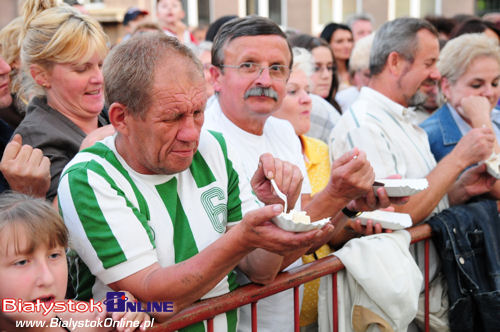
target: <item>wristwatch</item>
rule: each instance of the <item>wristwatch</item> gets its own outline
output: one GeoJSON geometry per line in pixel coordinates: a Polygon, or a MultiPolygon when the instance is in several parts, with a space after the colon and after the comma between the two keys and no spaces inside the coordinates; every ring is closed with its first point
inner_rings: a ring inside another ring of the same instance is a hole
{"type": "Polygon", "coordinates": [[[342,209],[342,213],[346,215],[347,217],[352,219],[357,217],[363,212],[359,211],[352,211],[350,210],[346,207],[345,207],[342,209]]]}

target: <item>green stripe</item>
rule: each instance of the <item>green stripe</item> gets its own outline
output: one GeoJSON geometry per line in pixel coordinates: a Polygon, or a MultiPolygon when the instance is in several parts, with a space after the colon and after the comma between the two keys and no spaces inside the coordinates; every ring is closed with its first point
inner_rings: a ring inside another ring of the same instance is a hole
{"type": "Polygon", "coordinates": [[[216,181],[216,179],[206,162],[199,151],[197,151],[194,156],[192,162],[190,166],[190,170],[198,188],[204,187],[216,181]]]}
{"type": "Polygon", "coordinates": [[[227,275],[227,279],[229,290],[229,291],[233,291],[234,290],[240,286],[236,280],[237,273],[233,270],[227,275]]]}
{"type": "Polygon", "coordinates": [[[88,173],[86,169],[80,169],[80,171],[73,171],[67,174],[71,197],[76,209],[79,219],[89,241],[103,264],[104,268],[109,268],[125,261],[126,257],[120,245],[114,236],[99,206],[97,199],[93,190],[88,183],[88,173]]]}
{"type": "Polygon", "coordinates": [[[203,321],[202,322],[198,322],[194,324],[184,328],[183,328],[177,331],[181,332],[205,332],[205,329],[203,321]]]}
{"type": "Polygon", "coordinates": [[[177,180],[175,177],[163,184],[157,185],[156,188],[168,212],[173,225],[173,236],[175,255],[175,264],[191,258],[199,252],[186,215],[184,211],[179,197],[177,193],[177,180]]]}
{"type": "Polygon", "coordinates": [[[349,131],[347,134],[347,138],[350,145],[350,149],[354,148],[354,145],[351,134],[350,133],[349,131]]]}
{"type": "Polygon", "coordinates": [[[226,314],[227,326],[227,331],[230,332],[236,332],[237,322],[237,309],[233,309],[225,313],[226,314]]]}
{"type": "Polygon", "coordinates": [[[225,141],[222,134],[214,131],[209,131],[216,139],[219,143],[222,149],[224,156],[226,165],[226,169],[228,178],[228,186],[227,190],[228,194],[228,207],[227,205],[228,213],[228,217],[227,219],[228,223],[242,220],[243,217],[242,214],[240,194],[239,185],[239,178],[238,174],[235,170],[231,161],[228,157],[226,142],[225,141]]]}
{"type": "MultiPolygon", "coordinates": [[[[83,163],[77,164],[72,166],[68,171],[73,171],[69,174],[78,173],[85,169],[90,170],[94,172],[103,178],[110,186],[119,197],[122,197],[125,202],[127,207],[132,211],[143,227],[148,235],[151,245],[155,248],[154,236],[148,222],[149,220],[149,216],[148,209],[142,209],[136,207],[128,198],[123,191],[108,174],[103,166],[94,160],[86,162],[84,168],[73,168],[83,163]],[[142,213],[146,212],[147,214],[142,213]]],[[[92,218],[92,214],[90,216],[84,219],[80,219],[81,221],[92,218]]],[[[77,210],[81,209],[79,204],[75,204],[75,206],[78,206],[77,210]]],[[[141,196],[144,200],[144,204],[146,204],[142,194],[141,196]]],[[[91,214],[91,211],[87,211],[87,213],[91,214]]],[[[98,209],[100,205],[96,205],[98,209]]],[[[77,211],[79,212],[79,214],[84,212],[77,211]]]]}
{"type": "Polygon", "coordinates": [[[366,113],[366,115],[372,118],[378,122],[382,124],[383,122],[382,120],[378,118],[374,115],[369,113],[366,113]]]}
{"type": "Polygon", "coordinates": [[[91,273],[89,269],[77,254],[75,251],[71,250],[68,254],[70,280],[75,291],[75,295],[74,299],[81,301],[89,301],[92,297],[93,299],[92,288],[94,285],[96,277],[91,273]]]}
{"type": "MultiPolygon", "coordinates": [[[[395,172],[395,174],[400,174],[398,167],[397,159],[395,154],[391,152],[391,155],[393,160],[395,172]]],[[[389,141],[388,141],[383,133],[381,133],[382,138],[383,138],[386,143],[387,150],[390,151],[391,151],[389,141]]]]}
{"type": "MultiPolygon", "coordinates": [[[[139,190],[127,171],[119,161],[116,156],[115,153],[104,144],[99,142],[86,149],[82,150],[82,152],[91,153],[103,158],[111,164],[121,174],[126,178],[135,194],[141,213],[145,215],[148,220],[150,219],[150,215],[148,206],[146,201],[144,197],[139,190]]],[[[75,165],[74,165],[68,169],[65,174],[69,172],[75,165]]]]}
{"type": "Polygon", "coordinates": [[[349,111],[355,123],[356,127],[358,127],[359,129],[360,125],[359,122],[356,116],[355,115],[353,110],[351,106],[349,109],[349,111]]]}

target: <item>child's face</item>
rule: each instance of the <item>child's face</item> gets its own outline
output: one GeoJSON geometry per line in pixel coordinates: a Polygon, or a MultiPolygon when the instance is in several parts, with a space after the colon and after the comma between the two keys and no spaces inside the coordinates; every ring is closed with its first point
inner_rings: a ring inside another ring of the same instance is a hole
{"type": "Polygon", "coordinates": [[[181,2],[178,0],[161,0],[157,5],[157,16],[160,23],[169,24],[177,23],[183,19],[185,14],[183,10],[181,2]]]}
{"type": "MultiPolygon", "coordinates": [[[[65,252],[65,248],[61,246],[49,249],[47,244],[40,244],[30,253],[28,253],[29,240],[23,226],[17,227],[16,232],[13,231],[13,227],[7,225],[0,233],[0,299],[21,299],[25,301],[35,301],[39,299],[44,302],[59,301],[64,299],[67,285],[67,264],[65,252]],[[17,251],[15,241],[17,244],[17,251]]],[[[19,319],[27,314],[15,313],[7,315],[12,319],[19,315],[19,319]]]]}

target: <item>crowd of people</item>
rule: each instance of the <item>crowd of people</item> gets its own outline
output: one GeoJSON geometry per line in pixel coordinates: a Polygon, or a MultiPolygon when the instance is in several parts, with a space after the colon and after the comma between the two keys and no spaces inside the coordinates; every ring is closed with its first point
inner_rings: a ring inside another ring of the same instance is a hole
{"type": "MultiPolygon", "coordinates": [[[[392,232],[369,219],[364,225],[357,217],[364,211],[384,210],[409,214],[414,225],[430,223],[436,238],[430,247],[431,326],[434,331],[496,331],[500,314],[500,221],[496,199],[500,198],[500,184],[483,162],[500,152],[500,119],[500,32],[497,23],[475,17],[400,18],[381,24],[376,32],[371,15],[354,15],[344,23],[328,23],[318,37],[282,28],[268,18],[223,16],[204,29],[190,30],[182,21],[185,15],[180,0],[157,0],[157,22],[148,21],[149,12],[131,7],[124,15],[125,36],[112,48],[99,22],[80,10],[54,0],[25,0],[21,15],[0,31],[0,139],[0,298],[34,302],[106,300],[108,292],[124,291],[129,302],[173,302],[172,311],[107,313],[111,320],[134,322],[143,330],[151,321],[162,322],[199,300],[226,294],[247,283],[268,284],[281,272],[335,253],[353,273],[344,279],[354,302],[362,296],[365,309],[347,307],[343,328],[347,331],[367,331],[378,325],[389,331],[420,331],[423,322],[422,277],[425,247],[420,243],[410,245],[406,232],[392,232]],[[354,283],[365,284],[368,279],[356,280],[356,268],[366,265],[369,285],[379,285],[379,278],[397,271],[407,281],[403,303],[388,286],[374,291],[388,296],[382,302],[354,283]],[[306,232],[287,232],[271,222],[274,217],[295,210],[305,211],[313,222],[327,218],[326,226],[306,232]],[[383,186],[373,189],[374,182],[386,178],[427,179],[429,187],[410,197],[390,197],[383,186]],[[380,254],[381,248],[400,248],[402,253],[380,254]],[[382,263],[363,262],[363,251],[382,263]],[[359,247],[352,240],[377,239],[359,247]],[[393,302],[406,312],[386,309],[393,302]],[[375,243],[377,250],[365,250],[375,243]]],[[[258,301],[257,324],[259,331],[293,331],[294,293],[290,289],[258,301]]],[[[303,332],[325,329],[319,279],[300,287],[300,325],[303,332]]],[[[252,331],[251,306],[245,306],[214,317],[214,331],[252,331]]],[[[48,316],[0,312],[0,330],[15,330],[17,320],[58,320],[60,329],[67,320],[99,319],[94,315],[53,314],[48,316]]],[[[202,321],[184,331],[205,330],[202,321]]]]}

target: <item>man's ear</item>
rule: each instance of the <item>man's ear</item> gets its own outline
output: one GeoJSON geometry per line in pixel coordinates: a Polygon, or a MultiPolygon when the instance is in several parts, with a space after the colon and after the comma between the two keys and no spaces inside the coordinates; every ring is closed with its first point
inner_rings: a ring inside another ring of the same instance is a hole
{"type": "Polygon", "coordinates": [[[214,66],[211,66],[209,70],[211,75],[211,82],[215,92],[220,92],[222,88],[221,80],[223,79],[223,75],[221,71],[222,69],[218,67],[214,66]]]}
{"type": "Polygon", "coordinates": [[[48,70],[37,64],[33,64],[29,66],[31,76],[32,76],[36,83],[45,88],[50,88],[50,78],[51,76],[48,70]]]}
{"type": "Polygon", "coordinates": [[[126,136],[129,132],[128,123],[130,120],[131,115],[126,106],[122,104],[116,102],[111,104],[108,111],[108,114],[110,122],[114,127],[117,132],[126,136]]]}
{"type": "Polygon", "coordinates": [[[391,74],[398,76],[402,73],[404,66],[406,62],[404,58],[398,53],[394,51],[388,55],[388,57],[386,63],[386,65],[389,69],[391,74]]]}

